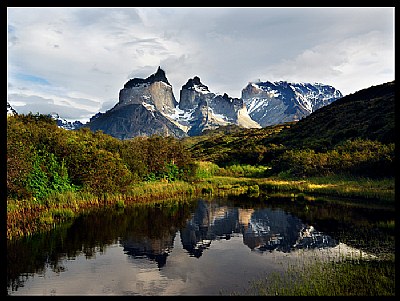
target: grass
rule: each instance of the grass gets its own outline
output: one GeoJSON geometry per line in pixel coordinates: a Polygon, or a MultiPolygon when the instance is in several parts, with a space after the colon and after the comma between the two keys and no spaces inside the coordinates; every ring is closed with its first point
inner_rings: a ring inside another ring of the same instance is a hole
{"type": "Polygon", "coordinates": [[[299,179],[290,179],[277,177],[259,178],[255,178],[220,176],[215,176],[206,180],[208,184],[219,187],[225,187],[237,185],[241,186],[246,185],[250,186],[255,185],[259,186],[260,191],[269,192],[293,192],[305,194],[323,195],[374,201],[389,205],[394,205],[395,195],[394,182],[394,178],[380,179],[359,178],[339,176],[318,177],[299,179]]]}
{"type": "Polygon", "coordinates": [[[375,200],[388,204],[394,204],[395,196],[395,183],[394,178],[378,179],[348,177],[340,175],[333,175],[335,176],[315,177],[300,179],[291,179],[276,177],[266,178],[261,181],[261,184],[265,190],[276,191],[292,191],[310,194],[316,194],[334,196],[347,198],[351,198],[375,200]]]}
{"type": "Polygon", "coordinates": [[[266,278],[253,281],[250,283],[250,287],[244,294],[249,295],[276,296],[395,296],[395,264],[394,260],[380,260],[348,259],[341,262],[317,260],[312,264],[304,262],[302,265],[294,266],[290,266],[284,274],[274,273],[266,278]]]}

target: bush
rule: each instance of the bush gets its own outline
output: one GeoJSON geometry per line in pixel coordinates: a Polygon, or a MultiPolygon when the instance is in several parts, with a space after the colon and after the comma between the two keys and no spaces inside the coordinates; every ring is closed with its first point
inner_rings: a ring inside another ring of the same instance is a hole
{"type": "Polygon", "coordinates": [[[54,154],[41,150],[37,151],[33,149],[32,169],[26,179],[26,189],[30,192],[33,197],[39,201],[43,200],[53,192],[57,192],[72,191],[76,189],[76,187],[70,183],[67,170],[63,161],[59,162],[54,154]]]}
{"type": "Polygon", "coordinates": [[[326,152],[316,153],[313,149],[287,150],[281,155],[277,159],[273,160],[273,168],[276,173],[287,172],[295,176],[303,176],[326,175],[338,173],[343,173],[361,176],[375,177],[384,176],[394,176],[394,144],[385,145],[380,142],[360,139],[348,140],[343,143],[338,145],[332,150],[326,152]]]}
{"type": "Polygon", "coordinates": [[[114,154],[102,149],[96,149],[87,154],[87,160],[84,165],[82,163],[80,174],[84,187],[89,191],[97,195],[101,195],[104,193],[110,193],[124,191],[131,182],[131,173],[121,159],[118,154],[114,154]]]}

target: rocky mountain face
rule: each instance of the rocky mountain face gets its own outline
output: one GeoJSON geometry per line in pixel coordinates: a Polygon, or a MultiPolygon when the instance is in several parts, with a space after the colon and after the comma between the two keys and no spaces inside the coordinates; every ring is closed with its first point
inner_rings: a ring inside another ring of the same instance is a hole
{"type": "Polygon", "coordinates": [[[206,130],[218,128],[219,126],[233,124],[246,128],[260,128],[261,126],[252,120],[248,114],[246,107],[242,99],[229,97],[226,93],[223,95],[218,95],[209,91],[208,87],[200,82],[200,78],[196,76],[188,81],[186,84],[181,87],[180,94],[180,101],[178,106],[175,111],[175,115],[169,116],[181,124],[187,127],[189,136],[199,135],[206,130]]]}
{"type": "Polygon", "coordinates": [[[297,121],[310,114],[316,110],[333,102],[343,96],[341,92],[333,87],[328,85],[317,83],[312,84],[308,83],[290,83],[285,81],[273,82],[250,82],[242,91],[242,98],[247,108],[249,114],[251,118],[259,123],[263,127],[291,121],[297,121]]]}
{"type": "Polygon", "coordinates": [[[125,105],[137,104],[145,106],[152,106],[159,111],[165,114],[170,114],[177,105],[177,102],[173,94],[172,87],[168,81],[163,70],[159,67],[155,74],[152,75],[145,79],[137,78],[132,79],[127,82],[122,90],[120,90],[118,108],[119,108],[125,105]]]}
{"type": "Polygon", "coordinates": [[[101,130],[105,133],[120,139],[127,139],[139,136],[149,136],[153,134],[168,135],[174,136],[179,138],[187,136],[186,132],[173,120],[165,116],[174,113],[174,109],[177,105],[171,86],[168,81],[163,70],[159,67],[155,74],[153,74],[145,79],[139,78],[134,78],[129,80],[120,91],[119,96],[119,102],[111,109],[104,113],[99,113],[92,117],[85,126],[89,127],[92,131],[101,130]]]}
{"type": "Polygon", "coordinates": [[[159,67],[157,71],[146,79],[136,78],[129,80],[119,92],[119,102],[111,109],[104,113],[99,113],[92,117],[86,125],[93,131],[100,130],[120,139],[127,139],[137,136],[149,136],[153,134],[169,135],[181,138],[187,136],[200,135],[204,130],[217,128],[222,125],[235,124],[246,128],[261,127],[258,123],[252,120],[248,114],[246,106],[242,99],[230,97],[226,94],[218,95],[209,91],[208,87],[201,83],[200,78],[196,76],[183,85],[180,94],[180,102],[176,101],[170,84],[167,79],[164,71],[159,67]]]}

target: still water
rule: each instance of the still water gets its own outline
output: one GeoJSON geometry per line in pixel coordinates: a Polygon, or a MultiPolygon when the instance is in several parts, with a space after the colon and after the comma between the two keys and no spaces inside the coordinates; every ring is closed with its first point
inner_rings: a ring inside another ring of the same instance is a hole
{"type": "MultiPolygon", "coordinates": [[[[156,205],[137,205],[118,210],[107,208],[90,211],[70,223],[60,226],[51,232],[7,243],[7,290],[9,295],[228,295],[234,293],[244,293],[252,280],[268,277],[272,273],[281,273],[290,266],[315,258],[338,260],[344,256],[376,256],[342,242],[355,240],[349,238],[358,228],[357,223],[373,222],[376,218],[390,219],[393,212],[346,207],[306,202],[295,202],[285,199],[264,201],[257,199],[240,199],[236,197],[208,200],[200,198],[178,203],[167,203],[156,205]],[[346,218],[337,219],[338,215],[346,218]]],[[[359,233],[354,233],[358,240],[363,239],[359,233]]],[[[374,233],[382,239],[387,239],[380,233],[374,233]]],[[[370,231],[363,231],[365,236],[371,236],[370,231]]]]}

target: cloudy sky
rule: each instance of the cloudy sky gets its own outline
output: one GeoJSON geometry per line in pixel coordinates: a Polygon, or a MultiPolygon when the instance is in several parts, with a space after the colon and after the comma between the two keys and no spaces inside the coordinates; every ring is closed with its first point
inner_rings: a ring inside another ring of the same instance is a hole
{"type": "Polygon", "coordinates": [[[196,76],[215,93],[226,93],[232,97],[241,97],[241,90],[251,81],[265,81],[316,82],[332,85],[346,95],[364,88],[394,80],[394,7],[348,8],[330,7],[248,7],[233,8],[225,7],[174,7],[148,8],[118,7],[114,8],[76,7],[53,8],[49,7],[8,7],[8,100],[18,113],[47,113],[56,112],[64,119],[86,121],[97,112],[108,110],[118,102],[118,92],[131,77],[145,78],[154,73],[160,65],[173,87],[174,96],[179,102],[179,91],[189,78],[196,76]]]}

